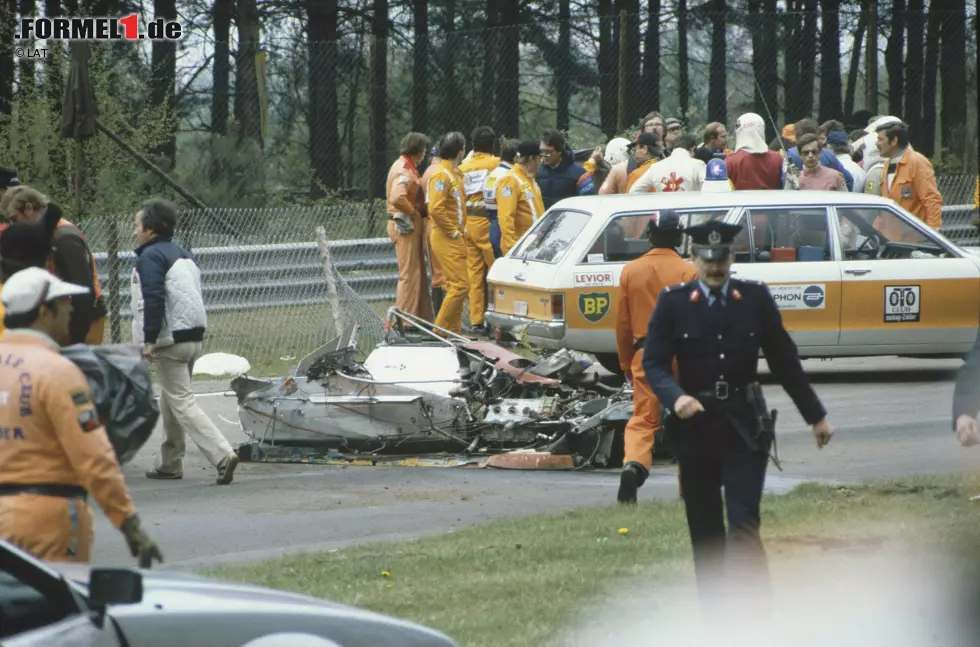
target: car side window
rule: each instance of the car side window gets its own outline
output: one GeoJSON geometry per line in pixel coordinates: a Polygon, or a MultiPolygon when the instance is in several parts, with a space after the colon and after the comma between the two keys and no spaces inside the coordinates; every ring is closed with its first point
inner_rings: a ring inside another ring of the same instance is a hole
{"type": "Polygon", "coordinates": [[[645,232],[653,212],[644,212],[614,216],[580,261],[584,263],[627,262],[638,258],[650,250],[651,246],[645,232]]]}
{"type": "Polygon", "coordinates": [[[9,638],[28,631],[49,625],[63,618],[67,615],[54,604],[50,602],[42,592],[16,578],[13,574],[0,571],[0,639],[9,638]]]}
{"type": "Polygon", "coordinates": [[[880,207],[838,207],[837,211],[840,221],[841,247],[846,261],[855,260],[881,260],[935,258],[939,256],[955,256],[952,252],[939,240],[918,229],[908,222],[899,214],[889,209],[880,207]]]}
{"type": "Polygon", "coordinates": [[[563,210],[552,210],[533,225],[529,233],[517,247],[508,254],[512,258],[552,263],[560,262],[570,247],[587,224],[591,214],[577,211],[563,210]]]}
{"type": "MultiPolygon", "coordinates": [[[[779,207],[775,208],[750,208],[748,212],[750,226],[746,228],[751,240],[751,249],[743,242],[744,251],[753,262],[816,262],[832,260],[832,250],[827,209],[823,207],[779,207]]],[[[736,247],[736,255],[740,250],[736,247]]]]}

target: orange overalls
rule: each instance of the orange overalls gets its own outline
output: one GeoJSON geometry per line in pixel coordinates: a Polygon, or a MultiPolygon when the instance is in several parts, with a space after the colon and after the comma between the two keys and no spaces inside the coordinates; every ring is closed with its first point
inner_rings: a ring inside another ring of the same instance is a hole
{"type": "Polygon", "coordinates": [[[465,240],[469,298],[470,322],[472,326],[484,325],[485,317],[486,290],[485,281],[487,274],[495,259],[490,239],[490,221],[488,217],[483,192],[484,184],[489,174],[499,166],[500,159],[487,153],[474,153],[470,159],[460,165],[459,170],[463,174],[467,205],[467,216],[465,230],[465,240]]]}
{"type": "Polygon", "coordinates": [[[43,560],[89,562],[94,536],[92,514],[85,496],[90,493],[114,526],[119,529],[135,510],[114,452],[91,399],[88,384],[80,369],[58,352],[58,346],[47,336],[29,330],[6,330],[0,341],[0,447],[0,536],[43,560]]]}
{"type": "Polygon", "coordinates": [[[634,412],[625,429],[624,446],[624,466],[630,462],[640,465],[649,472],[652,466],[655,433],[660,427],[660,404],[646,380],[643,365],[643,343],[659,294],[665,287],[694,280],[696,273],[692,264],[682,258],[673,249],[655,248],[626,265],[621,273],[617,311],[616,334],[618,355],[622,370],[632,377],[634,393],[634,412]]]}
{"type": "MultiPolygon", "coordinates": [[[[938,190],[933,167],[929,159],[908,146],[897,164],[895,175],[889,189],[888,180],[890,161],[886,161],[882,169],[881,195],[890,198],[903,208],[936,230],[942,228],[942,198],[938,190]]],[[[893,241],[898,240],[900,236],[898,232],[882,231],[884,235],[893,241]]]]}
{"type": "Polygon", "coordinates": [[[434,322],[438,326],[457,334],[461,333],[463,305],[468,293],[468,284],[464,232],[467,215],[464,179],[458,168],[454,168],[453,160],[442,160],[438,169],[434,171],[429,180],[426,191],[429,218],[433,226],[430,239],[433,258],[437,258],[442,269],[445,297],[434,322]]]}
{"type": "MultiPolygon", "coordinates": [[[[444,277],[441,266],[431,247],[431,236],[433,229],[432,217],[426,217],[425,239],[432,273],[431,287],[437,289],[443,289],[444,285],[444,277]]],[[[427,204],[428,194],[428,188],[432,175],[440,168],[441,158],[433,156],[430,165],[423,173],[421,180],[421,186],[423,193],[423,199],[427,204]]],[[[437,316],[437,312],[433,312],[433,320],[437,316]]]]}
{"type": "MultiPolygon", "coordinates": [[[[91,286],[96,305],[102,300],[103,290],[98,275],[96,263],[84,234],[78,227],[62,217],[55,228],[70,227],[81,239],[85,245],[91,267],[92,277],[91,286]]],[[[88,345],[99,345],[103,344],[106,315],[93,318],[86,333],[84,343],[88,345]]],[[[56,271],[56,265],[53,257],[48,264],[48,271],[66,281],[88,286],[88,281],[80,281],[75,277],[67,277],[56,271]]]]}
{"type": "Polygon", "coordinates": [[[531,225],[544,215],[545,209],[541,190],[534,177],[530,176],[521,164],[516,164],[497,182],[496,195],[498,210],[498,220],[501,231],[501,251],[505,255],[513,248],[523,235],[530,229],[531,225]]]}
{"type": "Polygon", "coordinates": [[[400,213],[406,215],[414,226],[413,231],[404,234],[398,233],[394,219],[388,219],[387,232],[395,247],[399,273],[395,306],[401,310],[431,322],[433,317],[425,258],[427,239],[424,220],[419,210],[422,203],[421,180],[414,162],[407,156],[401,156],[394,162],[389,171],[386,184],[387,210],[390,217],[400,213]]]}

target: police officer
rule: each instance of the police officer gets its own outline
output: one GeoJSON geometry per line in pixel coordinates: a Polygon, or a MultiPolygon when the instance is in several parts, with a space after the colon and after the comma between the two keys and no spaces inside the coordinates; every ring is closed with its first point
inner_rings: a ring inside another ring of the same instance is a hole
{"type": "Polygon", "coordinates": [[[980,444],[980,425],[977,420],[980,415],[980,335],[968,356],[955,385],[953,404],[953,425],[958,439],[962,446],[969,447],[980,444]]]}
{"type": "Polygon", "coordinates": [[[658,297],[667,286],[692,280],[696,276],[693,266],[675,251],[682,239],[679,217],[674,211],[654,212],[647,225],[646,234],[653,248],[642,256],[626,264],[620,278],[616,328],[617,349],[621,368],[633,384],[634,412],[625,428],[623,468],[618,496],[619,503],[636,503],[638,489],[646,479],[652,466],[655,438],[661,427],[661,406],[647,382],[642,363],[644,337],[658,297]]]}
{"type": "Polygon", "coordinates": [[[768,568],[760,533],[760,506],[771,441],[767,434],[760,434],[758,419],[748,398],[749,387],[757,382],[757,366],[760,347],[773,374],[777,377],[808,424],[812,425],[818,448],[825,446],[832,436],[825,409],[811,387],[770,292],[763,284],[731,278],[731,245],[741,226],[712,221],[689,229],[698,279],[667,288],[660,296],[648,329],[643,364],[648,382],[666,410],[665,439],[678,459],[681,485],[693,549],[695,572],[703,602],[713,599],[722,570],[741,571],[734,581],[768,588],[768,568]],[[722,488],[728,523],[727,534],[724,520],[722,488]],[[675,378],[672,367],[675,358],[679,377],[675,378]]]}
{"type": "Polygon", "coordinates": [[[28,267],[8,278],[0,294],[5,310],[6,331],[0,339],[0,411],[0,536],[43,560],[89,562],[94,535],[92,514],[87,498],[90,493],[114,526],[122,532],[134,557],[139,557],[141,566],[150,566],[150,560],[163,561],[158,547],[142,529],[114,451],[91,400],[88,383],[79,368],[59,353],[59,345],[68,339],[73,296],[88,294],[89,288],[64,282],[42,268],[28,267]]]}

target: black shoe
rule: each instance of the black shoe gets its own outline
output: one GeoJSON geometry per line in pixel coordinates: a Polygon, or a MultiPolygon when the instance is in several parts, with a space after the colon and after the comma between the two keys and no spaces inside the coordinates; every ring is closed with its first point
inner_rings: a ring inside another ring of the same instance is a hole
{"type": "Polygon", "coordinates": [[[625,466],[621,473],[620,486],[617,498],[618,502],[622,504],[637,504],[637,494],[639,486],[640,476],[636,470],[630,466],[625,466]]]}

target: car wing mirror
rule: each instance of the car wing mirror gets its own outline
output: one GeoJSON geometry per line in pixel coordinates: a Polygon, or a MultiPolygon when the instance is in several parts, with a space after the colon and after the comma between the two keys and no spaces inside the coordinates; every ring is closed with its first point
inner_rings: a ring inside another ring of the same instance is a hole
{"type": "Polygon", "coordinates": [[[138,572],[127,569],[98,568],[91,570],[89,580],[89,599],[93,608],[102,609],[110,605],[127,604],[135,604],[141,602],[143,597],[143,582],[142,575],[138,572]]]}

